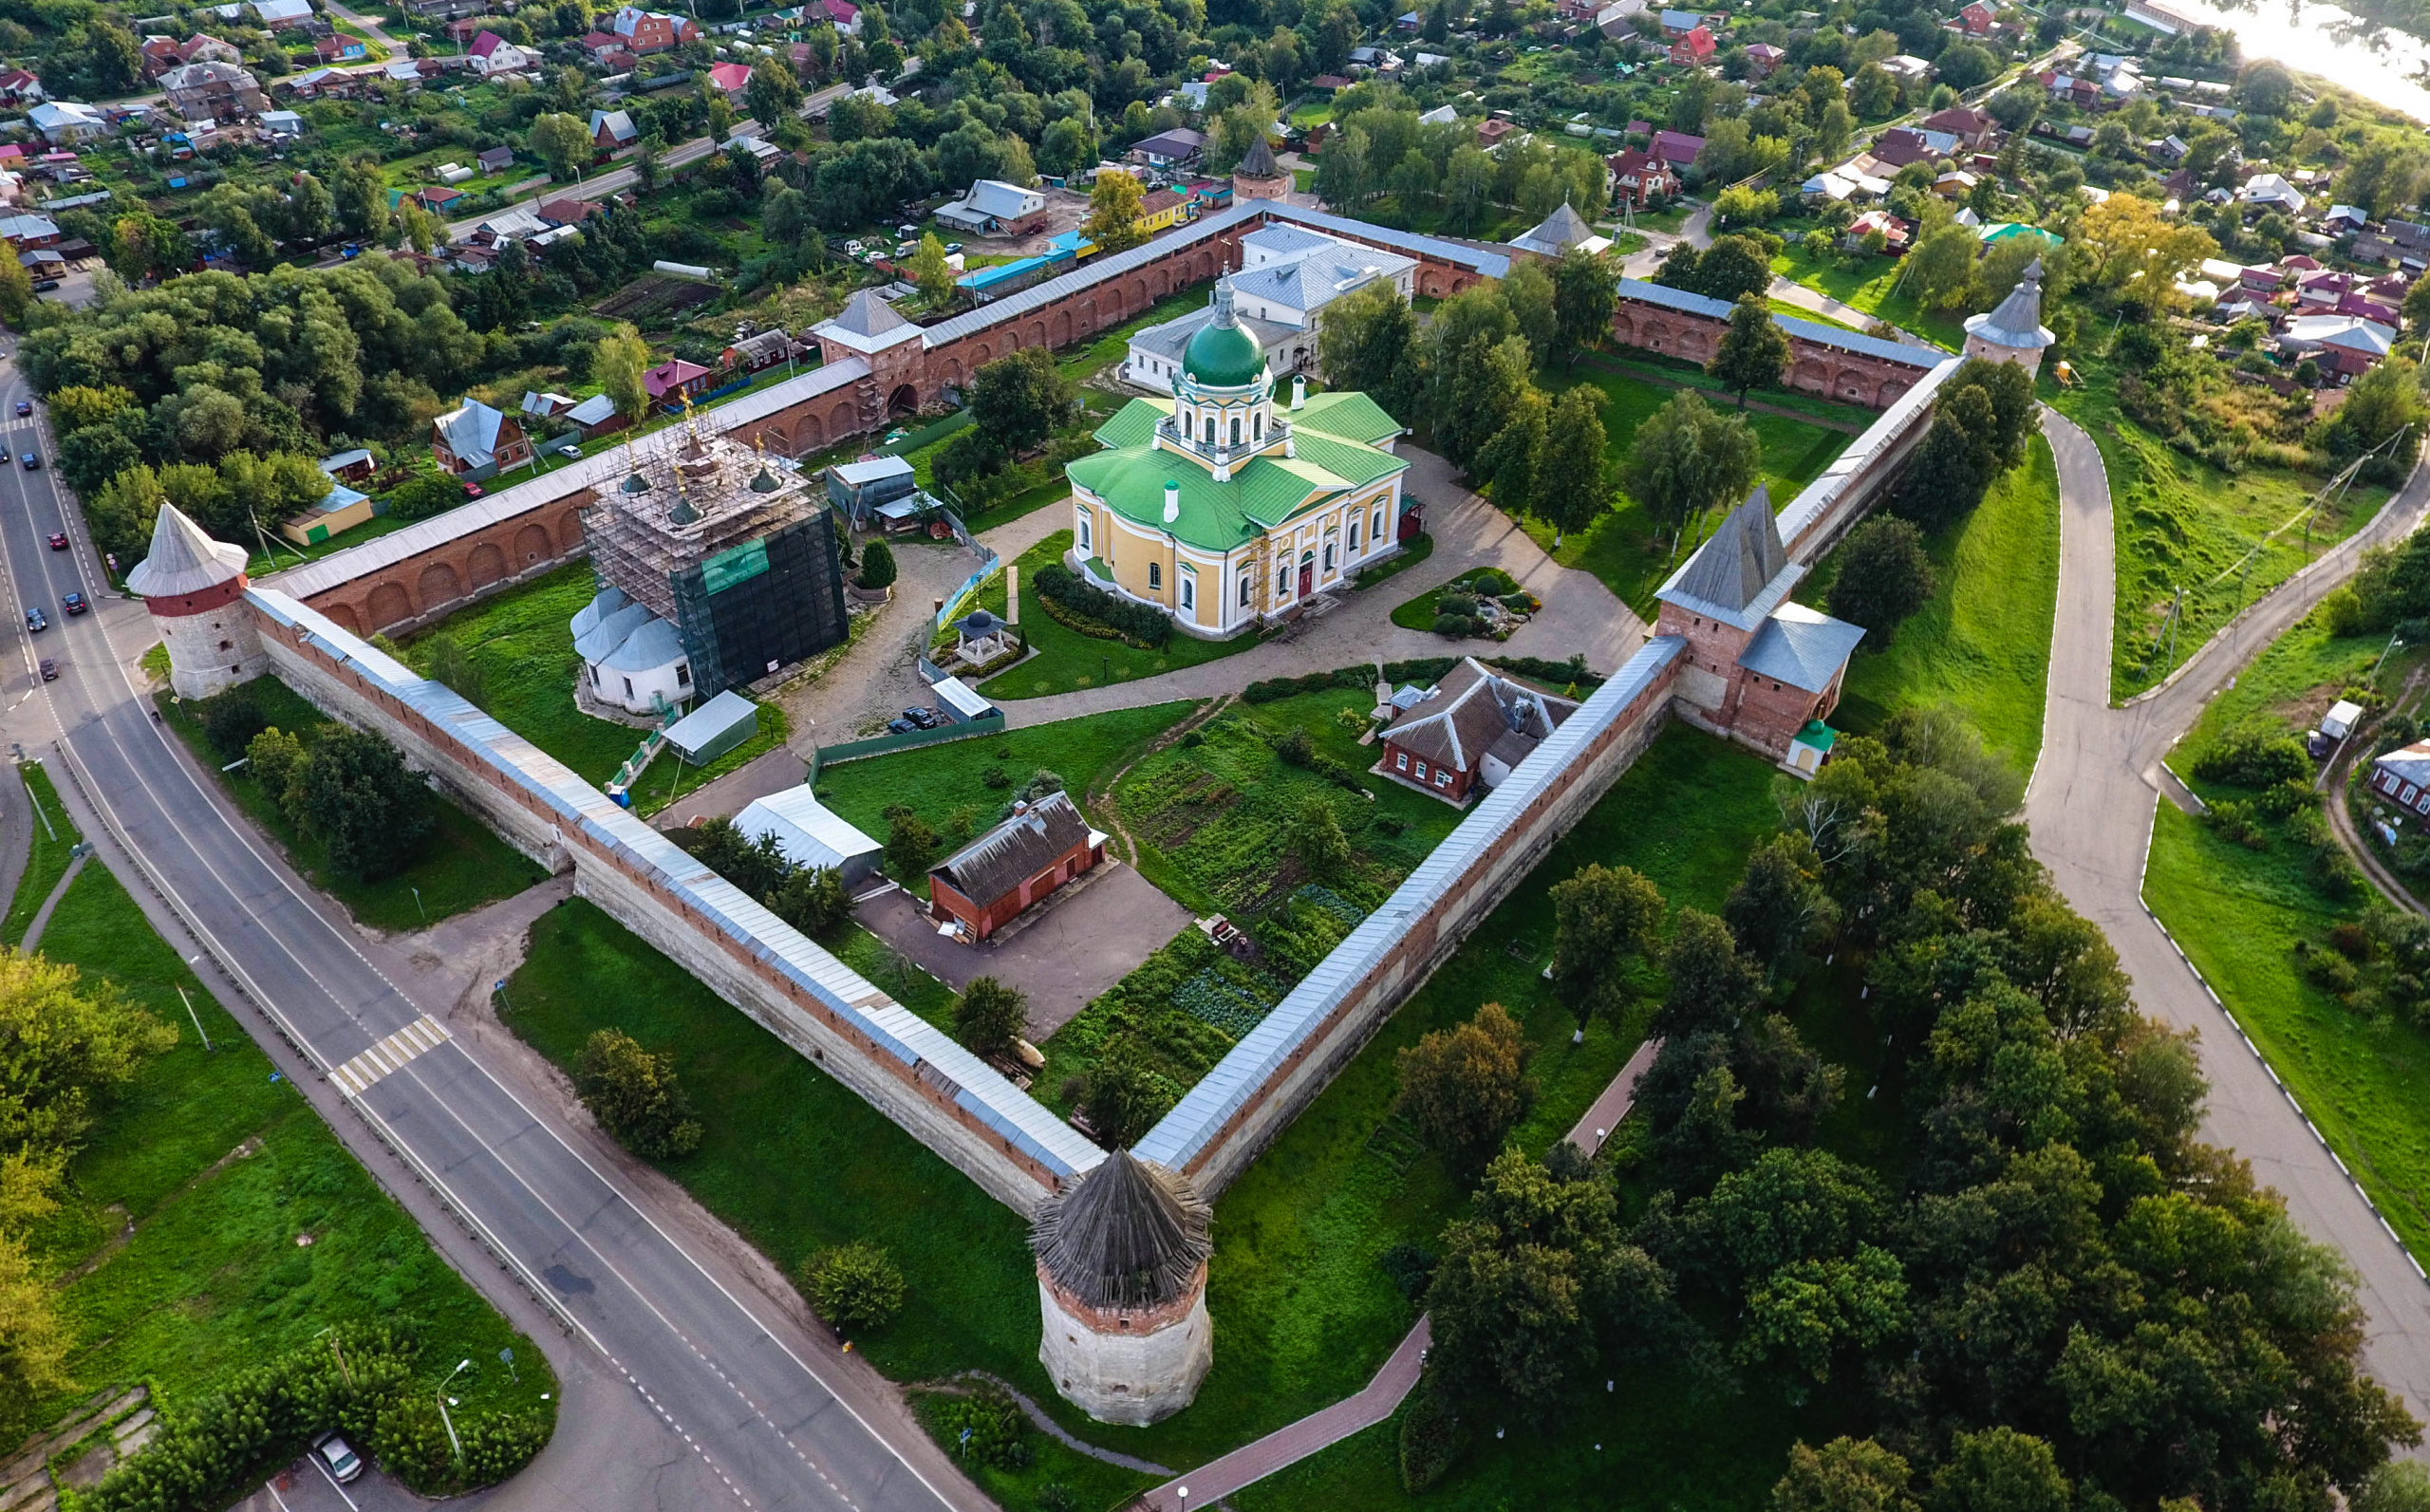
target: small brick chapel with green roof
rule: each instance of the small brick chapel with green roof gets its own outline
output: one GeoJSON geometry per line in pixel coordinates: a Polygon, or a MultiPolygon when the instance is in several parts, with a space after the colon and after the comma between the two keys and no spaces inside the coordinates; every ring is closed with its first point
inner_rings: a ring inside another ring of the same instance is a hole
{"type": "Polygon", "coordinates": [[[1295,380],[1287,406],[1277,402],[1276,383],[1259,343],[1238,321],[1228,277],[1213,288],[1213,317],[1187,340],[1168,396],[1134,400],[1095,432],[1105,450],[1070,463],[1075,541],[1067,561],[1098,588],[1161,608],[1187,633],[1220,640],[1252,625],[1288,620],[1359,569],[1398,551],[1406,463],[1393,453],[1405,429],[1364,393],[1306,394],[1304,380],[1295,380]]]}

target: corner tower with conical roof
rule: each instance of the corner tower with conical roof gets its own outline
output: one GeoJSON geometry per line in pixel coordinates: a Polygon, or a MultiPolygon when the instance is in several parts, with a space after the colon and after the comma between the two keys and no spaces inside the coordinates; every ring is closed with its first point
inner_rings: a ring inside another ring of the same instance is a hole
{"type": "Polygon", "coordinates": [[[2045,271],[2038,257],[2028,265],[2019,283],[1994,310],[1970,317],[1964,323],[1967,333],[1963,347],[1964,355],[2015,363],[2031,375],[2036,374],[2044,350],[2056,342],[2052,332],[2039,322],[2040,284],[2045,271]]]}
{"type": "Polygon", "coordinates": [[[1293,185],[1293,177],[1280,167],[1263,133],[1259,132],[1234,170],[1232,183],[1236,200],[1283,200],[1293,185]]]}
{"type": "Polygon", "coordinates": [[[248,554],[241,547],[214,540],[173,504],[161,503],[148,553],[127,575],[127,588],[142,598],[170,657],[172,688],[182,698],[206,698],[261,674],[267,667],[253,622],[243,602],[248,554]]]}
{"type": "Polygon", "coordinates": [[[1211,1212],[1183,1178],[1121,1149],[1037,1208],[1032,1234],[1043,1320],[1040,1358],[1060,1394],[1099,1421],[1143,1427],[1187,1407],[1211,1364],[1211,1326],[1205,1299],[1211,1212]]]}

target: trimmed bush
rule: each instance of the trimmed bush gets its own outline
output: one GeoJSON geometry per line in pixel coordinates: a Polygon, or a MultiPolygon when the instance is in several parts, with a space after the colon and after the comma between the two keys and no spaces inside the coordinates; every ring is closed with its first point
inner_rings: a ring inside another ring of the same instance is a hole
{"type": "Polygon", "coordinates": [[[1041,567],[1032,579],[1040,598],[1116,631],[1122,638],[1148,648],[1160,648],[1168,643],[1172,630],[1171,620],[1158,609],[1101,591],[1057,562],[1041,567]]]}
{"type": "Polygon", "coordinates": [[[871,591],[890,587],[897,579],[898,568],[890,548],[884,540],[872,540],[864,548],[857,582],[860,588],[871,591]]]}
{"type": "Polygon", "coordinates": [[[2267,789],[2290,781],[2308,783],[2312,774],[2309,756],[2296,737],[2275,723],[2261,718],[2240,722],[2198,754],[2192,764],[2193,775],[2199,779],[2256,790],[2267,789]]]}
{"type": "Polygon", "coordinates": [[[884,1247],[865,1239],[820,1251],[806,1260],[802,1268],[803,1288],[813,1308],[838,1332],[864,1333],[881,1329],[900,1312],[907,1291],[904,1276],[884,1247]]]}

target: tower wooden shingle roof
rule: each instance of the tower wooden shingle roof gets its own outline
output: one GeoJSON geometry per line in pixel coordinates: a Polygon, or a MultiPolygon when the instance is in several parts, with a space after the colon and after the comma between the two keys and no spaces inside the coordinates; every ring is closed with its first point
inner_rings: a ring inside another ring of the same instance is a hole
{"type": "Polygon", "coordinates": [[[1120,1149],[1075,1184],[1040,1204],[1034,1221],[1031,1243],[1043,1270],[1059,1286],[1092,1307],[1134,1310],[1157,1307],[1183,1296],[1212,1251],[1208,1234],[1212,1212],[1182,1178],[1120,1149]]]}

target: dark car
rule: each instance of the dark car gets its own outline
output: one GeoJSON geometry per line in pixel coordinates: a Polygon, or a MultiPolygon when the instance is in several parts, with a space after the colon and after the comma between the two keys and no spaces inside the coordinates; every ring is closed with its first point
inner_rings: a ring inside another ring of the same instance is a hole
{"type": "Polygon", "coordinates": [[[21,455],[21,460],[23,468],[29,471],[38,470],[41,466],[41,460],[37,454],[29,451],[21,455]]]}
{"type": "Polygon", "coordinates": [[[53,291],[61,288],[59,280],[47,278],[34,281],[32,285],[32,291],[37,293],[53,291]]]}
{"type": "Polygon", "coordinates": [[[30,401],[22,400],[16,402],[15,413],[20,418],[29,417],[32,412],[32,406],[30,401]]]}
{"type": "Polygon", "coordinates": [[[905,708],[901,717],[922,730],[934,729],[940,721],[932,709],[925,707],[905,708]]]}
{"type": "Polygon", "coordinates": [[[47,627],[47,619],[39,608],[31,608],[26,611],[27,629],[30,632],[40,632],[47,627]]]}
{"type": "Polygon", "coordinates": [[[898,718],[888,721],[887,728],[889,733],[900,735],[913,733],[921,727],[914,724],[909,719],[898,718]]]}
{"type": "Polygon", "coordinates": [[[63,599],[63,606],[65,612],[71,616],[84,613],[89,607],[81,592],[72,591],[65,594],[63,599]]]}
{"type": "Polygon", "coordinates": [[[40,679],[44,681],[55,681],[59,675],[56,661],[45,657],[38,663],[40,679]]]}
{"type": "Polygon", "coordinates": [[[69,549],[70,544],[65,532],[53,532],[48,538],[49,548],[54,551],[65,551],[69,549]]]}

